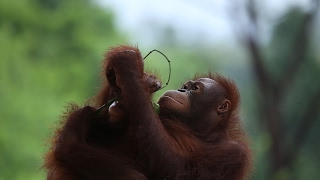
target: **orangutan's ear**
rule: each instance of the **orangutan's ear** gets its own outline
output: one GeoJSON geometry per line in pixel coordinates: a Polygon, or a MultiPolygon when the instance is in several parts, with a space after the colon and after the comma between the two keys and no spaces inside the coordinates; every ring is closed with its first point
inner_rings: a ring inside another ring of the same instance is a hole
{"type": "Polygon", "coordinates": [[[229,110],[231,107],[231,102],[229,100],[226,99],[221,103],[220,107],[219,105],[217,110],[219,114],[220,113],[221,115],[221,113],[225,113],[225,112],[229,111],[229,110]]]}

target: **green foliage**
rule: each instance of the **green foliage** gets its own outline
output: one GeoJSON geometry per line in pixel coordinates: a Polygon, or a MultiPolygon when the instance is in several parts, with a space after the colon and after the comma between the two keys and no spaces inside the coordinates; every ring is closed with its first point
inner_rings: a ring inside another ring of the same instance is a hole
{"type": "MultiPolygon", "coordinates": [[[[319,147],[316,142],[320,134],[311,136],[308,134],[313,134],[320,131],[317,125],[311,128],[319,119],[319,105],[318,101],[320,93],[320,81],[314,79],[320,76],[320,68],[315,51],[316,47],[310,42],[314,36],[312,30],[313,26],[309,25],[306,18],[310,18],[310,15],[298,8],[291,9],[275,24],[272,38],[265,51],[266,62],[272,83],[272,89],[268,92],[278,94],[274,102],[274,109],[272,112],[279,110],[280,113],[278,117],[274,114],[274,118],[280,121],[277,125],[281,129],[276,138],[283,140],[280,144],[283,152],[272,152],[271,147],[274,142],[270,139],[261,139],[265,134],[265,122],[261,122],[260,126],[254,137],[256,152],[257,162],[257,179],[293,179],[318,179],[316,167],[320,164],[312,159],[318,159],[320,154],[314,154],[313,151],[320,151],[319,147]],[[281,153],[285,155],[294,154],[293,156],[284,157],[283,165],[273,173],[267,169],[272,169],[274,164],[270,160],[276,153],[281,153]],[[265,166],[269,163],[269,167],[265,166]]],[[[260,117],[261,120],[266,117],[260,117]]],[[[265,98],[268,101],[272,100],[265,98]]],[[[271,120],[265,119],[270,122],[271,120]]]]}
{"type": "Polygon", "coordinates": [[[83,104],[84,100],[92,96],[95,92],[100,80],[98,75],[101,58],[107,46],[123,42],[124,38],[115,31],[112,20],[112,15],[88,0],[71,0],[67,1],[45,0],[30,0],[20,1],[2,0],[0,4],[0,80],[1,84],[0,89],[0,133],[0,179],[44,179],[44,172],[41,168],[42,164],[42,156],[46,149],[46,140],[53,124],[61,113],[66,102],[75,101],[83,104]]]}
{"type": "Polygon", "coordinates": [[[305,20],[307,17],[306,13],[299,8],[293,8],[283,15],[277,22],[274,27],[273,34],[270,44],[268,46],[268,51],[266,55],[269,61],[267,65],[270,66],[272,73],[274,78],[280,79],[283,75],[283,70],[290,66],[293,59],[292,54],[295,54],[297,52],[292,52],[294,49],[298,51],[301,50],[302,52],[304,47],[297,48],[299,41],[301,46],[307,46],[310,44],[302,42],[307,38],[300,35],[303,27],[305,26],[305,20]],[[286,60],[290,58],[292,60],[286,60]]]}

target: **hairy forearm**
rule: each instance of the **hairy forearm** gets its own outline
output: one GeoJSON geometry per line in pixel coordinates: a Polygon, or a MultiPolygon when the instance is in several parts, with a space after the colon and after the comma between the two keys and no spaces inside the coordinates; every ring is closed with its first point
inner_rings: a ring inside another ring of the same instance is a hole
{"type": "Polygon", "coordinates": [[[163,169],[169,169],[164,167],[172,165],[174,170],[177,166],[178,168],[179,156],[173,152],[177,148],[176,144],[163,125],[155,111],[152,105],[151,101],[150,96],[146,90],[144,84],[138,81],[133,79],[129,82],[125,84],[129,87],[123,89],[127,102],[130,106],[126,113],[129,120],[128,120],[131,125],[129,130],[132,135],[132,139],[131,140],[137,148],[136,150],[140,156],[144,157],[150,169],[152,169],[155,171],[160,171],[163,169]],[[135,86],[130,88],[130,85],[135,86]],[[161,157],[161,160],[158,158],[161,157]]]}

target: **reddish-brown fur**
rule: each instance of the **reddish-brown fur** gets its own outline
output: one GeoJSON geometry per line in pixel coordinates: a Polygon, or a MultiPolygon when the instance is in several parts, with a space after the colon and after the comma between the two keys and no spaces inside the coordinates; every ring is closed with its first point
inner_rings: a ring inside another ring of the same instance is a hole
{"type": "Polygon", "coordinates": [[[81,108],[71,105],[66,114],[52,141],[52,146],[45,157],[45,166],[48,171],[48,179],[229,179],[245,179],[251,169],[251,154],[246,135],[238,117],[239,93],[234,83],[230,80],[218,75],[210,74],[203,76],[198,76],[194,79],[204,77],[211,78],[220,84],[225,90],[225,96],[232,104],[228,117],[222,122],[226,125],[219,126],[206,138],[200,136],[180,120],[157,115],[151,104],[151,94],[156,90],[155,85],[157,81],[155,76],[143,74],[143,63],[140,52],[137,48],[126,46],[120,46],[111,49],[107,52],[103,67],[103,76],[108,75],[109,79],[104,81],[103,87],[95,99],[94,108],[89,106],[81,108]],[[109,114],[107,108],[97,117],[93,118],[97,108],[117,96],[121,96],[119,111],[115,118],[109,114]],[[115,72],[116,78],[110,78],[111,70],[115,72]]]}

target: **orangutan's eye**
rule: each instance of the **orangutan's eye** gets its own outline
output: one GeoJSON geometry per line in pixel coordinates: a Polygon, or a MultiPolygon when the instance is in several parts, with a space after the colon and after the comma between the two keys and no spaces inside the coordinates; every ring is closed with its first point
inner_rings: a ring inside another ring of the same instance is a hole
{"type": "Polygon", "coordinates": [[[193,86],[192,90],[197,90],[201,88],[197,85],[196,85],[194,86],[193,86]]]}
{"type": "Polygon", "coordinates": [[[187,86],[185,85],[183,85],[181,89],[187,89],[187,86]]]}

